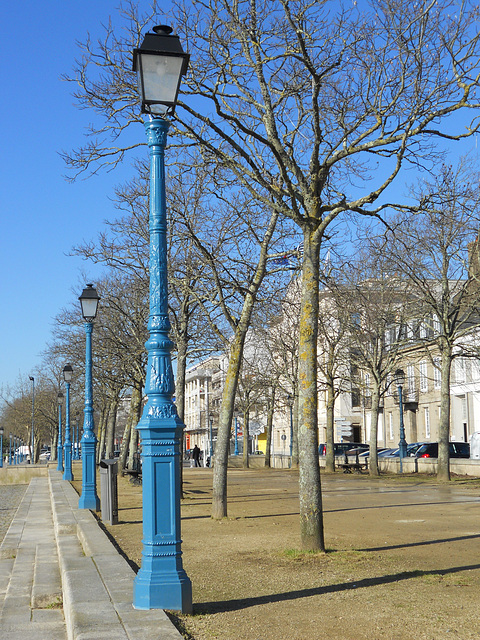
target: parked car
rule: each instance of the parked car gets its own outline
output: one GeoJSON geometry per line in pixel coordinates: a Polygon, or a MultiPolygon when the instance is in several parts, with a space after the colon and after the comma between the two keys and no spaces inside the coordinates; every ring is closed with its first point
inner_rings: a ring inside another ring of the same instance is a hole
{"type": "MultiPolygon", "coordinates": [[[[429,443],[422,442],[413,443],[407,444],[407,457],[414,457],[417,450],[423,445],[429,443]]],[[[381,455],[389,457],[399,457],[400,451],[398,447],[386,451],[381,455]]]]}
{"type": "MultiPolygon", "coordinates": [[[[463,442],[449,442],[449,452],[450,458],[470,458],[470,447],[469,443],[463,442]]],[[[438,458],[438,445],[437,441],[432,443],[424,443],[418,448],[413,457],[420,458],[438,458]]]]}
{"type": "MultiPolygon", "coordinates": [[[[357,448],[361,452],[367,451],[369,448],[369,444],[359,443],[353,443],[346,442],[342,443],[334,443],[334,455],[337,456],[343,455],[346,451],[349,455],[355,455],[357,448]]],[[[319,445],[319,455],[322,456],[326,455],[326,444],[323,443],[319,445]]]]}
{"type": "MultiPolygon", "coordinates": [[[[378,457],[390,454],[388,453],[394,451],[394,449],[387,448],[377,447],[377,457],[378,457]]],[[[367,450],[362,453],[359,454],[359,458],[364,458],[369,457],[371,451],[367,450]]],[[[350,455],[350,452],[347,453],[350,455]]]]}

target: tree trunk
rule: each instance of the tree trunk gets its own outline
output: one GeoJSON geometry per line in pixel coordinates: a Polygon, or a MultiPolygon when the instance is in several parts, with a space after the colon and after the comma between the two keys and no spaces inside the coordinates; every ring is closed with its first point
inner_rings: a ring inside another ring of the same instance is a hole
{"type": "Polygon", "coordinates": [[[299,331],[299,403],[298,420],[299,474],[300,523],[302,548],[306,550],[325,550],[323,524],[322,501],[318,452],[318,407],[317,384],[317,351],[319,292],[319,260],[320,240],[314,241],[307,228],[304,232],[304,250],[302,275],[300,324],[299,331]]]}
{"type": "Polygon", "coordinates": [[[378,427],[378,423],[380,399],[380,388],[378,382],[374,380],[372,389],[371,402],[371,417],[370,438],[369,445],[370,449],[369,456],[369,472],[370,476],[378,477],[379,473],[377,449],[378,427]]]}
{"type": "Polygon", "coordinates": [[[120,450],[119,465],[119,473],[122,473],[127,467],[128,453],[131,439],[134,427],[139,421],[141,413],[141,386],[135,382],[132,392],[128,419],[125,428],[120,450]]]}
{"type": "MultiPolygon", "coordinates": [[[[129,447],[128,456],[128,468],[133,470],[134,466],[134,456],[138,449],[139,439],[139,435],[136,426],[132,425],[132,430],[131,430],[129,447]]],[[[140,407],[140,414],[141,412],[141,405],[140,407]]],[[[137,422],[138,424],[138,419],[137,422]]]]}
{"type": "Polygon", "coordinates": [[[271,451],[272,433],[273,421],[275,406],[275,391],[273,390],[267,409],[266,439],[265,467],[271,467],[271,451]]]}
{"type": "Polygon", "coordinates": [[[114,443],[116,422],[117,416],[117,412],[119,400],[117,393],[115,392],[114,398],[111,401],[109,405],[108,418],[106,423],[105,436],[105,459],[112,459],[114,456],[114,443]]]}
{"type": "Polygon", "coordinates": [[[441,383],[440,420],[438,438],[438,457],[437,478],[442,481],[450,481],[449,435],[450,429],[450,382],[452,359],[453,359],[451,345],[446,344],[441,351],[441,383]]]}
{"type": "Polygon", "coordinates": [[[244,330],[239,330],[233,339],[230,350],[230,355],[222,398],[217,435],[217,443],[215,451],[213,475],[212,514],[212,519],[221,519],[227,516],[227,472],[229,451],[231,422],[233,417],[234,405],[246,333],[247,322],[244,330]]]}
{"type": "Polygon", "coordinates": [[[108,417],[108,409],[104,406],[101,412],[98,430],[98,436],[97,459],[96,463],[98,465],[103,457],[105,446],[105,440],[106,424],[108,417]]]}

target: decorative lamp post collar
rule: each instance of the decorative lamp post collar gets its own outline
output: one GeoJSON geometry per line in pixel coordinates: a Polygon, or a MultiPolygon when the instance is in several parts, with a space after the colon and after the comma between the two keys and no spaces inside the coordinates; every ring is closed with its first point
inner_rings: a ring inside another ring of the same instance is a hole
{"type": "Polygon", "coordinates": [[[82,315],[86,322],[93,322],[97,314],[98,304],[100,298],[98,295],[97,291],[93,286],[93,284],[87,284],[86,288],[83,291],[79,298],[81,305],[82,311],[82,315]]]}
{"type": "Polygon", "coordinates": [[[141,47],[133,50],[133,71],[137,72],[138,85],[141,102],[141,111],[155,116],[173,115],[176,103],[182,76],[186,74],[190,55],[184,52],[178,36],[172,34],[172,27],[165,25],[153,27],[153,33],[147,33],[144,38],[141,47]]]}

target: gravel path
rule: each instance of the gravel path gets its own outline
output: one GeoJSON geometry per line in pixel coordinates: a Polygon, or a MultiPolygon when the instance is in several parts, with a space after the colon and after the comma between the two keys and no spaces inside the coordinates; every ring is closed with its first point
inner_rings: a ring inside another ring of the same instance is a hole
{"type": "Polygon", "coordinates": [[[26,490],[28,485],[24,484],[25,485],[4,485],[0,486],[0,543],[2,542],[26,490]]]}

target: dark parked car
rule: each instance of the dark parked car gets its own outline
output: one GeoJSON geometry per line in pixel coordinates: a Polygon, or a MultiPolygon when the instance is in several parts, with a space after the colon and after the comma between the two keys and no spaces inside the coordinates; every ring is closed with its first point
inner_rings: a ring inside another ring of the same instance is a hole
{"type": "MultiPolygon", "coordinates": [[[[346,451],[349,455],[354,455],[358,452],[359,453],[364,452],[369,450],[369,445],[361,443],[351,443],[346,442],[342,443],[334,443],[334,455],[337,456],[343,455],[346,451]]],[[[326,455],[326,444],[319,444],[319,455],[323,456],[326,455]]]]}
{"type": "MultiPolygon", "coordinates": [[[[449,442],[449,452],[450,458],[470,458],[470,447],[469,443],[461,442],[449,442]]],[[[413,455],[413,457],[420,458],[438,458],[438,443],[434,442],[435,443],[426,443],[421,445],[413,455]]]]}

